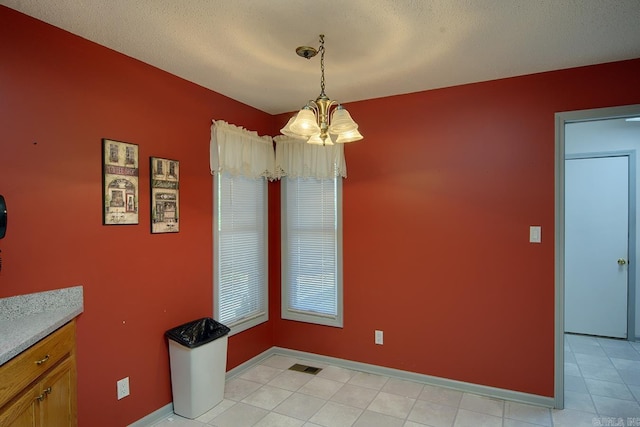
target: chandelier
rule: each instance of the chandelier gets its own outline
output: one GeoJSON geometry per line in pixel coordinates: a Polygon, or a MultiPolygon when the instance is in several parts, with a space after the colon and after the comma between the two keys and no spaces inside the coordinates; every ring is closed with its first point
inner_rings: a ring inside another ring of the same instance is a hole
{"type": "Polygon", "coordinates": [[[297,114],[290,118],[286,125],[281,131],[284,135],[303,140],[310,144],[324,145],[334,145],[334,143],[345,143],[364,139],[358,130],[358,124],[354,122],[347,110],[336,101],[329,99],[325,93],[324,58],[324,34],[319,35],[320,45],[318,49],[307,46],[301,46],[296,49],[296,53],[303,58],[309,59],[321,53],[321,92],[316,100],[310,100],[297,114]]]}

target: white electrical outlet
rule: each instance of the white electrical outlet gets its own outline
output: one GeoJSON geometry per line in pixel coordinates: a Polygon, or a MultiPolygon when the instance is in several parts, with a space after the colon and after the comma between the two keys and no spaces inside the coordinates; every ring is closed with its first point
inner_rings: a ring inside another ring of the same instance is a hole
{"type": "Polygon", "coordinates": [[[129,376],[118,381],[117,382],[117,399],[119,400],[129,395],[130,394],[129,385],[129,376]]]}
{"type": "Polygon", "coordinates": [[[379,345],[383,345],[383,331],[379,330],[375,330],[375,344],[379,345]]]}

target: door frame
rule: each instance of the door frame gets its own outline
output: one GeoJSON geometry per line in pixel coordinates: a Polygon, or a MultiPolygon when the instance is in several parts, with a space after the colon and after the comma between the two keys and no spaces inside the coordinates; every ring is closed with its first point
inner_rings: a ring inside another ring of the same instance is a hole
{"type": "MultiPolygon", "coordinates": [[[[561,112],[555,113],[555,223],[554,250],[555,254],[554,283],[555,290],[554,301],[555,306],[554,315],[554,406],[558,409],[564,409],[564,306],[565,302],[564,293],[564,265],[565,259],[564,222],[565,208],[564,204],[565,190],[565,124],[572,123],[608,119],[623,118],[640,116],[640,104],[623,106],[561,112]]],[[[628,257],[632,260],[630,252],[628,257]]],[[[629,329],[626,335],[630,335],[629,329]]]]}

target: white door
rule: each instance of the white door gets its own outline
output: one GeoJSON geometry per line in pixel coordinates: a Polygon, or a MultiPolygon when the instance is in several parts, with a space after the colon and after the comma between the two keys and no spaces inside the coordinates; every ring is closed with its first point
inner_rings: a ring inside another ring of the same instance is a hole
{"type": "Polygon", "coordinates": [[[565,332],[622,338],[627,338],[628,250],[629,172],[627,156],[571,159],[565,161],[565,332]]]}

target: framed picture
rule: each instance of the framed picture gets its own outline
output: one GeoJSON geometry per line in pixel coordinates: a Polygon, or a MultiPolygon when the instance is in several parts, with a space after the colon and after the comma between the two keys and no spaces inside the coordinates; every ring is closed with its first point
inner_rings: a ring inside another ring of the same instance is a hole
{"type": "Polygon", "coordinates": [[[103,225],[123,225],[138,224],[139,179],[138,150],[138,145],[103,138],[102,154],[103,166],[103,225]]]}
{"type": "Polygon", "coordinates": [[[151,233],[174,233],[179,231],[179,161],[156,157],[150,157],[151,208],[151,233]]]}

